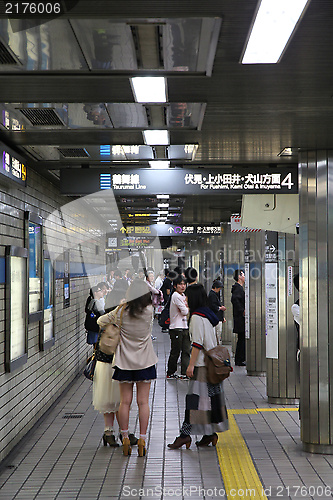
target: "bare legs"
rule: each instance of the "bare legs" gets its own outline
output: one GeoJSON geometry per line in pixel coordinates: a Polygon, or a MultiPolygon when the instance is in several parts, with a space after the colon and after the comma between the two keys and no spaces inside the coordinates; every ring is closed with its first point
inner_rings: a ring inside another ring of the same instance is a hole
{"type": "MultiPolygon", "coordinates": [[[[139,412],[140,435],[146,435],[149,418],[149,400],[150,382],[137,382],[137,401],[139,412]]],[[[120,384],[120,389],[121,401],[118,413],[119,423],[122,430],[128,430],[129,414],[133,396],[133,383],[122,382],[120,384]]]]}
{"type": "Polygon", "coordinates": [[[104,413],[103,416],[104,416],[105,428],[106,429],[111,429],[113,428],[114,422],[115,413],[104,413]]]}
{"type": "MultiPolygon", "coordinates": [[[[137,401],[139,412],[140,438],[138,443],[139,447],[139,455],[142,456],[145,454],[145,441],[149,418],[149,400],[150,382],[137,382],[137,401]]],[[[129,448],[128,429],[130,408],[133,397],[133,383],[122,382],[124,383],[120,383],[120,391],[121,401],[118,413],[118,419],[123,439],[124,453],[125,455],[130,454],[129,448]]]]}

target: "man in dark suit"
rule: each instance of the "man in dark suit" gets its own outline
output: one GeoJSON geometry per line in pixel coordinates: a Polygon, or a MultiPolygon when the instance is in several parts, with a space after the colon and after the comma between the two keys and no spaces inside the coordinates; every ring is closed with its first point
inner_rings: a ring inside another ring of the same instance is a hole
{"type": "Polygon", "coordinates": [[[245,274],[243,270],[237,269],[234,274],[234,278],[235,282],[231,290],[232,295],[231,300],[233,307],[233,315],[234,325],[233,332],[237,334],[238,338],[236,347],[235,358],[235,365],[240,366],[244,366],[246,365],[245,361],[246,357],[245,348],[245,292],[243,287],[245,282],[245,274]]]}

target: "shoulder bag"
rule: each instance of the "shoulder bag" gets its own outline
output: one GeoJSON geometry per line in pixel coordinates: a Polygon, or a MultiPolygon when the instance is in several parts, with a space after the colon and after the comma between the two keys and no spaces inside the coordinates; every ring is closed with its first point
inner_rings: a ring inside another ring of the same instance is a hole
{"type": "Polygon", "coordinates": [[[118,345],[120,341],[120,335],[122,320],[123,315],[126,304],[122,304],[115,309],[111,314],[113,318],[110,323],[103,327],[100,337],[99,344],[99,350],[105,354],[110,355],[114,354],[118,345]],[[120,317],[118,322],[117,316],[120,309],[121,309],[120,317]]]}
{"type": "Polygon", "coordinates": [[[86,378],[92,381],[93,380],[96,364],[96,360],[95,349],[91,357],[87,359],[87,364],[85,368],[83,373],[86,378]]]}
{"type": "Polygon", "coordinates": [[[225,346],[217,344],[217,346],[207,351],[205,349],[204,357],[205,361],[207,381],[211,384],[214,385],[218,384],[228,377],[233,370],[230,360],[230,355],[228,350],[225,346]]]}

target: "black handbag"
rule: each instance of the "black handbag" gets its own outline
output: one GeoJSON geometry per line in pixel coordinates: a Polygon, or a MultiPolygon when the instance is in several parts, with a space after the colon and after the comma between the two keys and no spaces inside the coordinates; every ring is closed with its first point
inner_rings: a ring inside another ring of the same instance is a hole
{"type": "Polygon", "coordinates": [[[94,352],[90,358],[88,358],[86,367],[85,368],[83,372],[84,376],[88,379],[92,381],[94,376],[95,369],[97,360],[96,359],[95,350],[94,352]]]}

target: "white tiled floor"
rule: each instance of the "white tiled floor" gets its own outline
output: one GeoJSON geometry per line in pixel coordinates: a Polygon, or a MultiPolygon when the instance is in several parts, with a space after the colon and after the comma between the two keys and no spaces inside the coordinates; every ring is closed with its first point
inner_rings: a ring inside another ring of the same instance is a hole
{"type": "MultiPolygon", "coordinates": [[[[103,447],[101,439],[103,432],[103,418],[93,410],[91,403],[91,383],[82,376],[78,377],[69,390],[34,431],[30,433],[4,463],[0,475],[0,500],[46,500],[152,498],[213,498],[212,491],[222,491],[224,485],[216,452],[213,448],[197,449],[194,442],[189,450],[169,450],[166,445],[177,436],[184,416],[185,397],[188,382],[180,380],[165,380],[165,368],[170,346],[169,336],[160,332],[157,325],[153,333],[158,337],[154,344],[159,358],[158,369],[158,378],[151,388],[151,420],[149,428],[148,449],[146,458],[138,458],[135,447],[130,457],[124,457],[120,448],[103,447]],[[82,418],[63,418],[67,414],[83,414],[82,418]]],[[[287,412],[263,412],[256,414],[234,414],[235,418],[247,445],[268,498],[311,498],[320,499],[332,497],[333,485],[333,456],[307,454],[302,451],[299,433],[298,413],[294,411],[287,412]]],[[[238,366],[224,385],[228,409],[277,408],[267,403],[265,377],[247,377],[245,368],[238,366]]],[[[134,402],[131,414],[130,430],[138,434],[137,408],[134,402]]]]}

